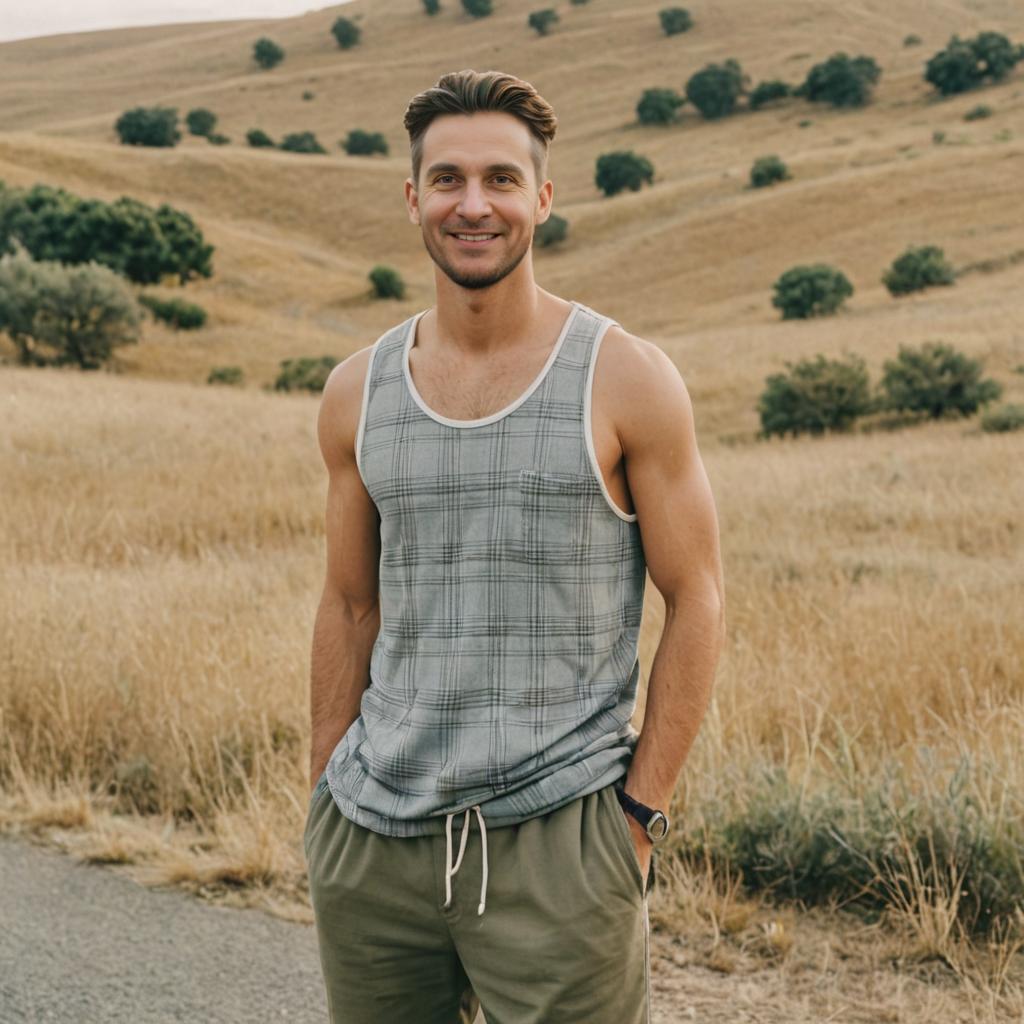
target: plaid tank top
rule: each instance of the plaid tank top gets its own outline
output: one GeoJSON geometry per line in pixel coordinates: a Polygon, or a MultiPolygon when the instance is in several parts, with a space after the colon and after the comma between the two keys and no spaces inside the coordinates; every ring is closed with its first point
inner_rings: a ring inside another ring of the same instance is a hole
{"type": "Polygon", "coordinates": [[[595,791],[625,775],[639,735],[631,724],[639,681],[638,640],[646,576],[637,516],[620,510],[607,491],[597,463],[590,422],[593,373],[601,340],[613,321],[574,301],[555,345],[539,375],[515,401],[496,413],[475,420],[453,420],[430,409],[415,388],[407,359],[422,311],[381,336],[372,347],[355,447],[358,470],[380,516],[379,602],[381,619],[358,716],[336,746],[327,765],[327,782],[340,812],[360,825],[391,837],[441,834],[448,814],[479,805],[489,827],[515,824],[595,791]]]}

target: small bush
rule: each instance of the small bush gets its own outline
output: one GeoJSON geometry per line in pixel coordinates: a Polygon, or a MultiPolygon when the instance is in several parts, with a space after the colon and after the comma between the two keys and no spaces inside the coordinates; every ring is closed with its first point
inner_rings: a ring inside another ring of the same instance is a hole
{"type": "Polygon", "coordinates": [[[568,227],[568,221],[551,211],[545,222],[536,225],[533,239],[534,245],[544,248],[564,241],[567,235],[568,227]]]}
{"type": "Polygon", "coordinates": [[[280,144],[280,149],[292,152],[323,154],[327,152],[318,141],[314,133],[307,131],[287,134],[280,144]]]}
{"type": "Polygon", "coordinates": [[[261,129],[256,128],[248,131],[246,135],[247,142],[250,146],[259,148],[272,147],[276,145],[270,136],[261,129]]]}
{"type": "Polygon", "coordinates": [[[707,119],[716,119],[732,113],[744,87],[744,78],[739,63],[733,59],[728,59],[722,65],[710,64],[690,77],[685,86],[686,97],[701,113],[707,119]]]}
{"type": "Polygon", "coordinates": [[[372,133],[356,129],[350,131],[346,139],[341,141],[340,146],[350,155],[371,155],[375,153],[388,154],[388,145],[382,133],[376,132],[372,133]]]}
{"type": "Polygon", "coordinates": [[[933,130],[932,139],[933,144],[938,145],[943,144],[946,138],[946,132],[942,130],[933,130]]]}
{"type": "Polygon", "coordinates": [[[993,112],[991,107],[987,105],[982,104],[974,107],[965,113],[964,117],[964,121],[971,121],[978,120],[990,117],[993,112]]]}
{"type": "Polygon", "coordinates": [[[98,369],[109,359],[115,346],[137,342],[140,319],[138,304],[124,280],[107,267],[94,263],[68,267],[56,261],[36,261],[23,254],[0,258],[0,330],[7,333],[17,348],[19,363],[30,366],[73,365],[83,369],[98,369]]]}
{"type": "Polygon", "coordinates": [[[307,390],[313,392],[321,392],[331,371],[338,361],[335,357],[325,355],[321,357],[302,357],[283,360],[280,364],[280,371],[273,385],[274,390],[281,391],[307,390]]]}
{"type": "Polygon", "coordinates": [[[557,11],[553,8],[547,8],[531,12],[528,16],[528,26],[533,29],[540,35],[547,35],[554,24],[560,20],[557,11]]]}
{"type": "Polygon", "coordinates": [[[217,119],[214,113],[205,108],[195,108],[186,113],[186,124],[190,133],[197,136],[208,136],[214,129],[217,119]]]}
{"type": "Polygon", "coordinates": [[[589,2],[589,0],[570,0],[570,4],[578,6],[583,5],[589,2]]]}
{"type": "Polygon", "coordinates": [[[687,9],[678,7],[673,7],[659,10],[659,18],[662,30],[667,35],[679,34],[689,30],[693,25],[692,17],[687,9]]]}
{"type": "Polygon", "coordinates": [[[177,109],[161,107],[137,107],[123,113],[115,123],[115,129],[122,144],[137,145],[156,147],[174,147],[182,136],[177,126],[177,109]]]}
{"type": "Polygon", "coordinates": [[[686,99],[674,90],[666,88],[650,88],[644,90],[641,98],[636,107],[636,111],[639,122],[643,124],[667,124],[676,120],[678,107],[686,103],[686,99]]]}
{"type": "Polygon", "coordinates": [[[826,264],[798,265],[784,272],[775,283],[772,305],[781,310],[783,319],[799,319],[830,315],[836,312],[853,292],[853,286],[842,272],[826,264]]]}
{"type": "Polygon", "coordinates": [[[995,82],[1005,78],[1024,54],[1024,48],[1015,47],[1004,34],[995,32],[981,32],[973,39],[961,40],[958,35],[952,36],[946,48],[936,53],[927,61],[924,76],[943,96],[967,91],[983,84],[986,77],[995,82]]]}
{"type": "Polygon", "coordinates": [[[205,310],[199,305],[185,301],[177,297],[167,300],[151,295],[143,294],[138,297],[140,304],[148,308],[156,319],[163,321],[175,329],[191,330],[200,328],[205,324],[207,317],[205,310]]]}
{"type": "Polygon", "coordinates": [[[282,48],[267,37],[262,37],[254,43],[253,54],[255,60],[263,69],[269,69],[275,66],[284,59],[285,52],[282,48]]]}
{"type": "Polygon", "coordinates": [[[309,101],[313,100],[315,95],[312,91],[304,90],[301,95],[302,101],[309,101]]]}
{"type": "Polygon", "coordinates": [[[241,367],[235,366],[219,366],[211,369],[207,379],[207,384],[238,386],[243,384],[244,375],[241,367]]]}
{"type": "Polygon", "coordinates": [[[491,15],[493,12],[492,0],[462,0],[462,5],[465,11],[472,16],[478,18],[491,15]]]}
{"type": "Polygon", "coordinates": [[[650,160],[631,151],[616,151],[600,155],[596,160],[595,183],[607,196],[612,196],[625,189],[639,191],[645,181],[649,184],[653,181],[654,169],[650,160]]]}
{"type": "Polygon", "coordinates": [[[921,37],[915,34],[907,34],[903,40],[903,46],[906,47],[921,45],[922,41],[921,37]]]}
{"type": "Polygon", "coordinates": [[[793,90],[789,84],[780,80],[768,80],[758,84],[750,94],[748,101],[749,109],[756,110],[770,102],[789,97],[793,90]]]}
{"type": "Polygon", "coordinates": [[[405,292],[405,285],[398,271],[391,267],[383,265],[377,265],[369,272],[369,278],[373,286],[375,298],[388,298],[403,299],[405,292]]]}
{"type": "Polygon", "coordinates": [[[770,185],[776,182],[788,180],[791,176],[785,163],[776,155],[768,155],[756,159],[751,169],[750,176],[751,186],[756,188],[770,185]]]}
{"type": "Polygon", "coordinates": [[[850,107],[863,106],[869,101],[873,87],[881,77],[881,70],[873,58],[866,56],[850,58],[847,54],[840,52],[834,54],[825,61],[811,68],[804,83],[796,90],[796,94],[813,102],[826,102],[835,107],[850,107]]]}
{"type": "Polygon", "coordinates": [[[439,0],[423,0],[423,2],[426,14],[432,16],[437,14],[441,10],[439,0]]]}
{"type": "Polygon", "coordinates": [[[843,360],[831,360],[820,354],[814,359],[804,359],[795,364],[786,361],[787,372],[768,376],[758,404],[763,437],[806,434],[819,435],[828,430],[840,431],[849,429],[856,418],[870,411],[872,407],[868,374],[863,358],[850,354],[843,360]]]}
{"type": "Polygon", "coordinates": [[[953,285],[955,278],[954,268],[946,261],[942,248],[930,246],[910,247],[901,255],[895,259],[889,270],[884,273],[882,282],[893,296],[904,295],[933,286],[953,285]]]}
{"type": "Polygon", "coordinates": [[[999,398],[1002,393],[1002,385],[991,379],[981,379],[982,365],[980,361],[972,359],[941,342],[927,342],[917,348],[900,345],[898,357],[884,363],[880,391],[880,407],[889,410],[922,414],[935,419],[954,414],[966,417],[976,412],[979,406],[999,398]]]}
{"type": "Polygon", "coordinates": [[[987,432],[1008,432],[1024,429],[1024,404],[1011,404],[1007,403],[983,413],[980,422],[981,428],[987,432]]]}
{"type": "Polygon", "coordinates": [[[341,49],[351,48],[359,43],[361,35],[361,28],[349,19],[344,17],[338,17],[331,26],[331,32],[341,49]]]}
{"type": "Polygon", "coordinates": [[[225,145],[230,143],[230,139],[228,136],[218,133],[212,133],[206,136],[209,143],[216,145],[225,145]]]}

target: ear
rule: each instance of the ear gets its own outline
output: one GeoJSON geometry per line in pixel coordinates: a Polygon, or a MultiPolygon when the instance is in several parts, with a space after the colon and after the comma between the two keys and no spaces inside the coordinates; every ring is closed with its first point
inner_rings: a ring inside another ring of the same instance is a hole
{"type": "Polygon", "coordinates": [[[535,220],[535,224],[540,224],[545,222],[549,217],[552,209],[554,188],[552,180],[547,180],[538,192],[537,213],[535,220]]]}
{"type": "Polygon", "coordinates": [[[420,213],[418,203],[418,195],[414,184],[411,178],[407,178],[404,184],[405,196],[408,214],[411,223],[418,225],[420,222],[420,213]]]}

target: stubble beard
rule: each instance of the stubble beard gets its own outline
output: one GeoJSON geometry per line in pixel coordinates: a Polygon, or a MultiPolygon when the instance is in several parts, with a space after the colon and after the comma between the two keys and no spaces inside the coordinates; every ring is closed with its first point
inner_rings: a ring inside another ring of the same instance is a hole
{"type": "Polygon", "coordinates": [[[443,251],[443,245],[439,248],[432,237],[423,230],[423,240],[428,253],[436,264],[455,285],[472,290],[482,290],[495,285],[515,270],[524,257],[532,241],[527,240],[520,250],[509,253],[506,259],[495,266],[478,270],[464,270],[452,264],[443,251]]]}

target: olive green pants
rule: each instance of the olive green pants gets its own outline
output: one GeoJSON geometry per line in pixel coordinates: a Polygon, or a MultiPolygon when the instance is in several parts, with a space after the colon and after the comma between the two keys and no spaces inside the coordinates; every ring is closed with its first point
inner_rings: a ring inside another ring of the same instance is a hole
{"type": "Polygon", "coordinates": [[[457,815],[452,824],[452,846],[449,852],[446,835],[399,838],[381,835],[345,818],[334,803],[323,776],[311,796],[304,843],[331,1024],[471,1024],[480,1005],[488,1024],[647,1024],[650,1020],[650,973],[648,893],[654,877],[654,857],[647,880],[643,879],[628,823],[611,785],[520,824],[481,830],[477,816],[457,815]],[[483,838],[486,842],[487,878],[483,879],[483,838]],[[464,851],[459,855],[463,829],[468,829],[464,851]]]}

